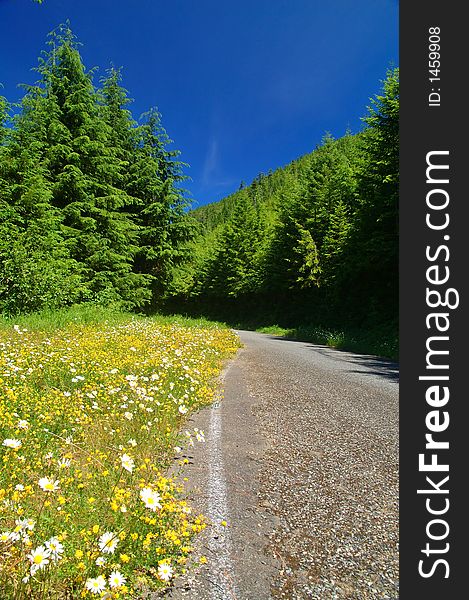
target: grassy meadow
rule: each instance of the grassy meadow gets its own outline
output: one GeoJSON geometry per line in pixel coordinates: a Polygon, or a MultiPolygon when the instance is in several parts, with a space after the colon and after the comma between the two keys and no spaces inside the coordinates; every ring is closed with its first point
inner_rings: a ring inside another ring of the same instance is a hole
{"type": "Polygon", "coordinates": [[[0,579],[2,594],[11,599],[140,598],[149,590],[164,588],[191,564],[192,538],[206,526],[203,516],[194,514],[184,496],[183,482],[184,448],[204,441],[204,432],[184,429],[184,420],[191,411],[211,402],[223,361],[235,353],[240,341],[230,329],[204,321],[174,317],[148,318],[132,316],[97,308],[79,308],[0,320],[0,579]],[[181,471],[170,477],[168,466],[177,463],[181,471]]]}

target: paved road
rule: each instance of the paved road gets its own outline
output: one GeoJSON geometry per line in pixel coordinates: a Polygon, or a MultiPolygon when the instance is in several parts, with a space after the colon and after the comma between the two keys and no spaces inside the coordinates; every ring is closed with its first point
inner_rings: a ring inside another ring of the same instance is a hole
{"type": "Polygon", "coordinates": [[[372,357],[337,351],[320,346],[244,331],[239,331],[244,347],[223,373],[224,398],[192,418],[188,425],[205,430],[207,441],[194,449],[187,474],[193,503],[214,523],[203,534],[197,551],[208,557],[208,563],[193,575],[177,582],[168,596],[173,599],[209,600],[326,599],[398,599],[398,365],[372,357]]]}

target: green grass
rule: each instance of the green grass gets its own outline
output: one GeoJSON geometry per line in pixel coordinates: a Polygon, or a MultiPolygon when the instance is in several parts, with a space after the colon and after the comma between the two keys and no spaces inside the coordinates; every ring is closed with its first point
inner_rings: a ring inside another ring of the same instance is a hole
{"type": "Polygon", "coordinates": [[[110,308],[106,308],[88,303],[55,310],[47,309],[39,312],[14,316],[0,316],[0,328],[5,329],[10,328],[15,325],[32,330],[51,331],[64,328],[72,324],[84,325],[91,324],[109,323],[116,324],[130,318],[130,314],[110,308]]]}
{"type": "Polygon", "coordinates": [[[278,336],[285,337],[293,337],[295,330],[290,328],[290,329],[282,327],[278,325],[270,325],[256,328],[255,331],[262,333],[278,336]]]}
{"type": "Polygon", "coordinates": [[[160,325],[175,324],[185,327],[214,328],[229,328],[226,324],[201,317],[193,318],[177,314],[167,315],[156,314],[148,316],[124,312],[118,309],[99,306],[90,303],[86,303],[56,310],[45,310],[35,313],[13,316],[0,315],[0,330],[9,329],[15,325],[31,330],[50,331],[61,329],[73,324],[79,325],[98,324],[118,324],[130,319],[148,319],[160,325]]]}
{"type": "Polygon", "coordinates": [[[149,317],[149,318],[159,324],[178,324],[178,325],[191,328],[196,327],[212,329],[228,329],[230,326],[223,322],[210,320],[204,317],[190,317],[179,314],[165,315],[156,314],[149,317]]]}

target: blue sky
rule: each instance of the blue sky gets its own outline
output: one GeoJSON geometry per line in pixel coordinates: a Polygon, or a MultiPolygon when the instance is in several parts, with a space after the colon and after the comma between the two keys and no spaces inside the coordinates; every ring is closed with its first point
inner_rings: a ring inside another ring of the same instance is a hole
{"type": "Polygon", "coordinates": [[[191,192],[194,206],[218,200],[238,188],[241,180],[249,184],[258,173],[282,166],[314,148],[327,130],[337,137],[343,135],[347,127],[358,132],[370,98],[377,92],[389,66],[398,66],[398,1],[392,0],[45,0],[41,7],[30,0],[0,0],[0,81],[4,87],[0,92],[13,102],[22,96],[17,84],[34,82],[35,74],[31,70],[45,44],[47,33],[68,18],[82,45],[81,52],[87,69],[98,65],[101,73],[112,64],[123,68],[124,85],[134,100],[131,108],[135,117],[156,105],[163,116],[163,124],[181,152],[181,159],[191,166],[186,172],[193,180],[185,185],[191,192]]]}

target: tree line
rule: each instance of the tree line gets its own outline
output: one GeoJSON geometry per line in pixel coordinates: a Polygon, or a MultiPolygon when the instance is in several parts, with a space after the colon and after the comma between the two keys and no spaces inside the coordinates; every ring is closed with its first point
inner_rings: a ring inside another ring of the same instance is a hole
{"type": "Polygon", "coordinates": [[[79,51],[79,45],[68,24],[63,24],[49,35],[47,48],[41,55],[37,69],[38,81],[32,85],[24,85],[24,94],[19,104],[13,106],[0,96],[0,310],[5,313],[27,312],[89,301],[104,304],[116,304],[126,309],[139,309],[161,297],[168,284],[174,267],[186,257],[186,243],[192,236],[192,224],[185,211],[188,204],[181,186],[184,165],[178,160],[179,152],[171,149],[171,141],[162,126],[161,116],[156,108],[151,109],[136,123],[128,107],[131,101],[122,84],[121,70],[111,67],[95,86],[95,70],[85,70],[79,51]]]}
{"type": "Polygon", "coordinates": [[[199,223],[198,236],[192,245],[191,260],[182,264],[172,284],[182,306],[190,310],[209,313],[230,320],[266,320],[263,316],[288,325],[306,321],[336,325],[371,326],[385,324],[397,332],[398,254],[398,165],[399,77],[398,69],[390,69],[381,91],[373,98],[365,116],[363,130],[354,136],[349,132],[337,140],[328,134],[314,151],[273,172],[261,174],[248,186],[241,185],[238,191],[220,202],[198,208],[192,213],[199,223]]]}

